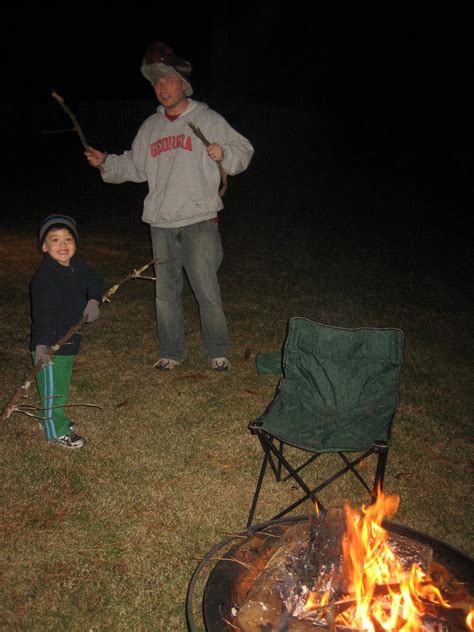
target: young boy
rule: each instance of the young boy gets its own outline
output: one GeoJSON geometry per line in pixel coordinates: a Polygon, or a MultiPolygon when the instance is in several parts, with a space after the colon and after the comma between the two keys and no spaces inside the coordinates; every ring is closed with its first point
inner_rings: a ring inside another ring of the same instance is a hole
{"type": "Polygon", "coordinates": [[[43,365],[36,378],[43,414],[43,426],[47,439],[51,444],[69,449],[80,449],[85,443],[85,439],[73,432],[72,425],[65,412],[75,356],[79,351],[81,335],[77,332],[50,358],[47,353],[48,348],[66,334],[69,329],[84,317],[89,324],[97,319],[102,298],[103,284],[101,276],[87,264],[75,257],[78,240],[77,224],[71,216],[57,214],[46,217],[39,227],[39,243],[44,257],[33,278],[30,287],[32,322],[31,348],[34,363],[43,365]]]}

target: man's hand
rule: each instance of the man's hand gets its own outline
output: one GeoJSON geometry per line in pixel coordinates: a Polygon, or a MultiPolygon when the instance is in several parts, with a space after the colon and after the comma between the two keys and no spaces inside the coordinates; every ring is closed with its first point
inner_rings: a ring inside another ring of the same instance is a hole
{"type": "Polygon", "coordinates": [[[90,165],[97,168],[101,168],[105,161],[107,154],[104,153],[89,146],[87,150],[84,153],[90,165]]]}
{"type": "Polygon", "coordinates": [[[214,161],[219,162],[223,160],[224,156],[224,152],[222,148],[219,144],[215,143],[211,143],[206,149],[208,154],[214,161]]]}
{"type": "Polygon", "coordinates": [[[99,306],[99,301],[92,299],[87,302],[87,303],[85,308],[83,312],[83,316],[87,322],[85,323],[90,323],[94,321],[99,318],[100,311],[99,306]]]}
{"type": "Polygon", "coordinates": [[[35,365],[40,364],[45,367],[51,363],[51,360],[47,352],[49,347],[46,345],[36,345],[35,350],[35,365]]]}

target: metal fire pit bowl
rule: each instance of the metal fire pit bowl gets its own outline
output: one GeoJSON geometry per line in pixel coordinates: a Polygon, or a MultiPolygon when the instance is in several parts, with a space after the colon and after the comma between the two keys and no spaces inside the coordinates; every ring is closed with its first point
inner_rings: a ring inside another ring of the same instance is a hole
{"type": "MultiPolygon", "coordinates": [[[[307,514],[265,522],[223,540],[217,544],[207,553],[194,572],[188,587],[186,602],[186,618],[189,632],[199,632],[203,630],[210,632],[229,632],[232,628],[226,624],[225,620],[232,621],[232,609],[236,599],[239,583],[247,571],[240,564],[222,559],[216,562],[216,558],[234,558],[241,548],[249,545],[258,532],[264,531],[279,536],[292,524],[308,519],[307,514]],[[199,598],[195,593],[197,581],[205,578],[207,572],[207,580],[201,596],[202,604],[202,619],[198,627],[193,614],[195,600],[199,598]],[[213,568],[209,570],[211,564],[215,564],[213,568]]],[[[384,520],[383,526],[387,531],[407,537],[431,547],[433,551],[433,559],[442,565],[461,582],[466,583],[472,593],[474,593],[474,561],[459,551],[436,539],[407,527],[384,520]]]]}

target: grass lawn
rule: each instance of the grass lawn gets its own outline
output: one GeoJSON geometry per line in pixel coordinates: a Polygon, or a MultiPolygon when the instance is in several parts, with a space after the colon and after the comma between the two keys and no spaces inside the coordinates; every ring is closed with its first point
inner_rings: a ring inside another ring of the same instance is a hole
{"type": "MultiPolygon", "coordinates": [[[[464,242],[450,232],[447,249],[442,225],[423,220],[423,195],[382,174],[369,181],[353,170],[349,179],[336,169],[316,175],[301,161],[271,173],[267,162],[257,157],[248,173],[231,180],[221,226],[226,256],[219,277],[232,340],[232,370],[222,374],[211,372],[200,350],[199,320],[195,302],[188,286],[184,293],[188,356],[181,368],[164,374],[152,368],[157,352],[152,281],[132,281],[123,286],[95,323],[85,328],[81,353],[76,360],[70,403],[98,404],[102,408],[74,407],[71,414],[88,444],[74,454],[47,446],[35,419],[15,413],[0,432],[2,469],[1,524],[1,630],[185,630],[184,603],[187,586],[198,559],[229,532],[244,528],[260,464],[259,447],[245,426],[271,402],[278,378],[257,375],[255,353],[281,349],[288,317],[301,316],[332,325],[400,327],[405,332],[405,360],[401,375],[401,405],[395,420],[385,483],[386,492],[400,494],[401,502],[396,521],[434,536],[472,556],[472,396],[469,279],[463,264],[464,242]]],[[[4,404],[30,371],[28,283],[41,257],[35,249],[35,227],[40,217],[61,210],[78,217],[81,239],[78,254],[98,268],[109,286],[151,258],[147,228],[139,222],[143,187],[101,185],[93,171],[78,163],[75,172],[56,186],[53,182],[7,197],[9,211],[1,226],[0,404],[4,404]]],[[[291,485],[266,482],[257,513],[262,522],[297,493],[291,485]]],[[[340,506],[347,498],[356,505],[364,501],[363,489],[344,479],[321,494],[325,506],[340,506]]],[[[34,403],[37,394],[31,387],[26,400],[34,403]]]]}

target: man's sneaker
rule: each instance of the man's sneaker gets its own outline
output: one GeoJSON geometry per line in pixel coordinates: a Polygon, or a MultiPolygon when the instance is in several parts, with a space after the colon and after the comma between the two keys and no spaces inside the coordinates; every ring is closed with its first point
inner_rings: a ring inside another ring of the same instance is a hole
{"type": "Polygon", "coordinates": [[[177,367],[180,363],[177,361],[173,359],[169,358],[161,358],[155,363],[154,367],[158,369],[159,370],[171,370],[177,367]]]}
{"type": "Polygon", "coordinates": [[[50,441],[51,444],[60,447],[73,450],[83,447],[86,442],[86,440],[74,433],[69,434],[50,441]]]}
{"type": "Polygon", "coordinates": [[[229,360],[225,357],[219,357],[211,360],[211,367],[213,370],[220,371],[224,371],[230,368],[230,364],[229,360]]]}

